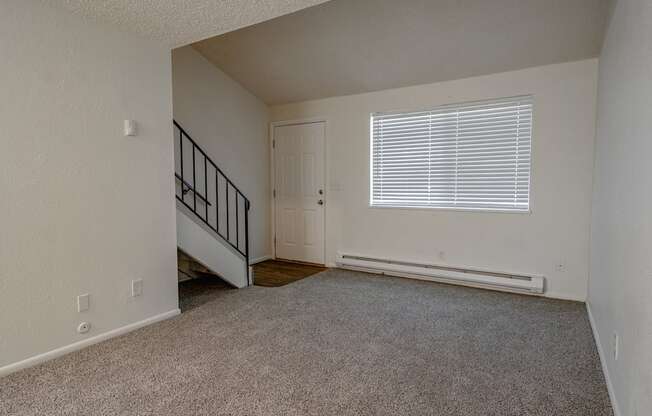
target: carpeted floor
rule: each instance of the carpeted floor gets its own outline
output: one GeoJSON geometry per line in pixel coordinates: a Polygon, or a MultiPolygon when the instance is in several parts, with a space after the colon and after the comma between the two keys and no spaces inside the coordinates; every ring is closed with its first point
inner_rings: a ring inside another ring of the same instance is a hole
{"type": "Polygon", "coordinates": [[[27,370],[0,379],[0,414],[5,415],[346,415],[401,415],[592,416],[613,415],[584,305],[577,303],[535,298],[333,269],[280,288],[253,287],[241,290],[216,291],[213,299],[179,316],[27,370]]]}

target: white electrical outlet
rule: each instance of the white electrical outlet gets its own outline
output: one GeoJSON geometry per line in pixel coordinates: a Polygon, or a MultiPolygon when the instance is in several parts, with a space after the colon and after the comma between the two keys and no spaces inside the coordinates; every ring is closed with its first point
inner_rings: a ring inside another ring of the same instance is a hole
{"type": "Polygon", "coordinates": [[[132,297],[134,297],[141,296],[143,292],[143,281],[142,279],[138,279],[136,280],[132,280],[131,289],[132,297]]]}
{"type": "Polygon", "coordinates": [[[124,135],[127,136],[136,136],[137,134],[137,124],[135,120],[124,120],[124,135]]]}
{"type": "Polygon", "coordinates": [[[83,333],[87,333],[90,329],[91,326],[90,323],[86,322],[81,322],[83,323],[80,323],[77,329],[78,333],[83,334],[83,333]]]}
{"type": "Polygon", "coordinates": [[[619,336],[617,332],[613,332],[612,345],[612,349],[613,353],[614,361],[617,361],[619,357],[619,351],[620,345],[619,336]]]}
{"type": "Polygon", "coordinates": [[[562,262],[558,262],[555,266],[555,271],[560,272],[564,272],[565,270],[565,264],[562,262]]]}
{"type": "Polygon", "coordinates": [[[88,310],[89,308],[89,294],[82,294],[77,297],[77,304],[78,312],[82,312],[88,310]]]}

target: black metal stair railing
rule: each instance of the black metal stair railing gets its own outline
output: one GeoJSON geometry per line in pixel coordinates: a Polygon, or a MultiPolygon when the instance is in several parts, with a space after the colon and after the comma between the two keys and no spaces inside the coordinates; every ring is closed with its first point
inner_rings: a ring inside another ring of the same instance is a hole
{"type": "Polygon", "coordinates": [[[250,202],[240,190],[209,157],[177,122],[173,121],[175,129],[175,187],[176,199],[192,212],[206,225],[241,255],[246,260],[247,283],[250,284],[249,273],[249,218],[250,202]]]}

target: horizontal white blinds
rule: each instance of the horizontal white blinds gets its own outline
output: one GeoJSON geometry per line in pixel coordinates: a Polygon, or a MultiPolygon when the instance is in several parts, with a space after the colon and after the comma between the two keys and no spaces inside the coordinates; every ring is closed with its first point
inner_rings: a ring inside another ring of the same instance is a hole
{"type": "Polygon", "coordinates": [[[472,208],[523,211],[529,210],[529,200],[533,101],[531,96],[442,107],[428,111],[401,113],[372,113],[372,181],[371,202],[373,206],[472,208]]]}

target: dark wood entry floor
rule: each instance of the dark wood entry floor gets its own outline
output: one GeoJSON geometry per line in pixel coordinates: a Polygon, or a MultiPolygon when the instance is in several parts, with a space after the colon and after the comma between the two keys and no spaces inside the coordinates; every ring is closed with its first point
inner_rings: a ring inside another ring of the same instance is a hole
{"type": "Polygon", "coordinates": [[[329,269],[321,266],[302,264],[278,260],[269,260],[253,265],[254,273],[254,284],[259,286],[274,287],[283,286],[323,271],[329,269]]]}

